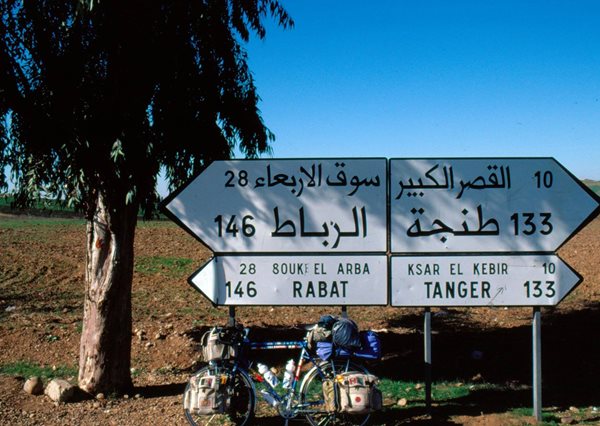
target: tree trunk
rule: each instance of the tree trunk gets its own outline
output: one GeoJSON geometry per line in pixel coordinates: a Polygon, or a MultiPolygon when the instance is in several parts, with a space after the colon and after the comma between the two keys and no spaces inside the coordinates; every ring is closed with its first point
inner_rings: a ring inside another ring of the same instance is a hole
{"type": "Polygon", "coordinates": [[[130,205],[112,206],[103,195],[99,195],[93,219],[87,222],[87,250],[83,326],[80,347],[79,376],[79,388],[94,394],[101,392],[118,394],[128,391],[132,386],[130,371],[132,317],[131,310],[131,293],[133,273],[133,253],[135,229],[137,218],[137,207],[130,205]]]}

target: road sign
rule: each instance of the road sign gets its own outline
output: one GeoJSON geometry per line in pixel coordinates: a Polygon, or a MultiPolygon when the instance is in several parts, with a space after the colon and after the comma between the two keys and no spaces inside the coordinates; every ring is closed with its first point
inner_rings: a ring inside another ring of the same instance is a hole
{"type": "Polygon", "coordinates": [[[391,249],[392,253],[518,252],[554,252],[590,218],[597,214],[599,207],[598,197],[585,187],[553,158],[537,158],[521,159],[507,158],[485,159],[390,159],[391,249]]]}
{"type": "Polygon", "coordinates": [[[573,289],[578,285],[582,278],[556,255],[525,255],[469,256],[419,256],[393,256],[391,262],[391,306],[534,306],[555,306],[573,289]]]}
{"type": "Polygon", "coordinates": [[[333,255],[313,256],[237,256],[229,255],[215,257],[188,279],[190,283],[216,305],[386,305],[388,301],[387,255],[337,256],[333,255]]]}
{"type": "Polygon", "coordinates": [[[165,207],[171,217],[216,253],[307,253],[385,252],[387,248],[387,159],[375,159],[322,159],[217,161],[210,164],[204,171],[181,190],[166,200],[165,207]]]}

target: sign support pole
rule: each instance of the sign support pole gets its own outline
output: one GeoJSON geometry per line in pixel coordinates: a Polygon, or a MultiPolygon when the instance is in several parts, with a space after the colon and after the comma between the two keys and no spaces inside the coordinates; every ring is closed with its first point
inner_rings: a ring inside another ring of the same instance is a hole
{"type": "Polygon", "coordinates": [[[532,332],[533,360],[533,414],[538,422],[542,422],[542,371],[541,364],[542,360],[541,355],[541,311],[540,307],[534,307],[533,310],[532,332]]]}
{"type": "Polygon", "coordinates": [[[347,307],[346,305],[343,305],[341,309],[341,314],[342,318],[348,318],[347,307]]]}
{"type": "Polygon", "coordinates": [[[424,321],[424,352],[425,374],[426,383],[425,386],[425,390],[426,408],[428,413],[431,414],[432,396],[432,360],[431,337],[431,308],[425,308],[424,321]]]}
{"type": "Polygon", "coordinates": [[[235,306],[229,306],[229,317],[228,324],[230,327],[234,327],[236,325],[235,314],[235,306]]]}

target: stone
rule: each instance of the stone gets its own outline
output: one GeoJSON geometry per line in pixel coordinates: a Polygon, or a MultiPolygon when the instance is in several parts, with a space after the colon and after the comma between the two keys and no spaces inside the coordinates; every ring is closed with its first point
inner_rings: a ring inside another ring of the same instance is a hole
{"type": "Polygon", "coordinates": [[[471,378],[471,381],[475,383],[479,383],[483,382],[483,375],[482,377],[481,373],[479,373],[477,374],[471,378]]]}
{"type": "Polygon", "coordinates": [[[397,405],[403,407],[407,405],[408,403],[407,399],[406,398],[402,398],[398,400],[397,405]]]}
{"type": "Polygon", "coordinates": [[[54,402],[70,402],[73,398],[75,394],[75,387],[71,384],[65,380],[61,379],[53,379],[47,386],[45,390],[45,394],[54,402]]]}
{"type": "Polygon", "coordinates": [[[99,393],[96,395],[96,399],[99,400],[104,400],[105,398],[105,397],[104,393],[99,393]]]}
{"type": "Polygon", "coordinates": [[[30,377],[25,383],[23,388],[26,393],[33,395],[40,395],[44,393],[44,388],[42,379],[39,377],[30,377]]]}

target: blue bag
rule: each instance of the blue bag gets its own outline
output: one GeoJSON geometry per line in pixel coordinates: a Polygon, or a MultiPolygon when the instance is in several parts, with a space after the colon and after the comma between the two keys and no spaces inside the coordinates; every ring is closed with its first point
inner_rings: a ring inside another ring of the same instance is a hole
{"type": "Polygon", "coordinates": [[[379,337],[377,333],[371,330],[365,331],[360,331],[360,338],[361,346],[359,350],[354,351],[354,355],[361,358],[370,359],[380,359],[382,351],[381,350],[381,343],[379,337]]]}
{"type": "Polygon", "coordinates": [[[345,357],[354,356],[365,359],[376,360],[381,358],[381,345],[379,337],[376,332],[370,330],[360,332],[360,337],[361,345],[360,349],[350,351],[346,349],[337,347],[331,342],[316,342],[316,353],[319,358],[323,360],[329,360],[332,356],[339,357],[345,357]]]}

